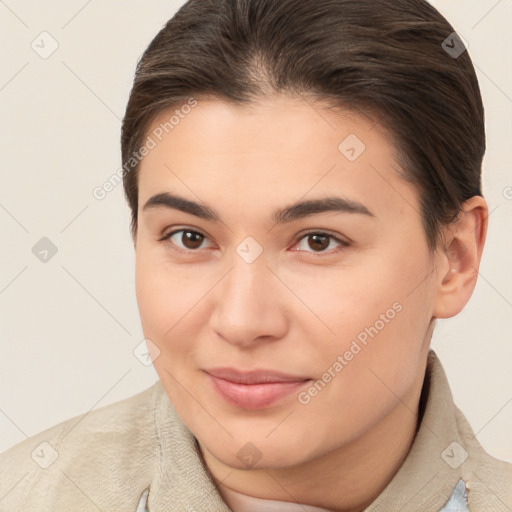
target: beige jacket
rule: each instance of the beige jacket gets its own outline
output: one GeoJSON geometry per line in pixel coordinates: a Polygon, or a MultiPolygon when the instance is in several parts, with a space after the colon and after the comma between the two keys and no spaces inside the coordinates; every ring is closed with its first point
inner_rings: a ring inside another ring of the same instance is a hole
{"type": "MultiPolygon", "coordinates": [[[[159,380],[148,389],[132,397],[63,422],[20,443],[0,454],[0,511],[45,512],[145,512],[229,512],[204,465],[194,437],[176,413],[159,380]]],[[[491,457],[481,447],[463,414],[456,407],[443,369],[435,353],[430,351],[424,390],[427,398],[420,427],[408,456],[395,476],[373,504],[367,508],[366,512],[428,512],[502,512],[512,512],[512,465],[491,457]]]]}

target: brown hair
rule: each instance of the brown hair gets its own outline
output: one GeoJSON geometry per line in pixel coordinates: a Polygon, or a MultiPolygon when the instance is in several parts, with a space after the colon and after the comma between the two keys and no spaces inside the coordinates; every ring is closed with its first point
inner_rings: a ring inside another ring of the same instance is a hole
{"type": "Polygon", "coordinates": [[[273,92],[310,95],[344,109],[371,112],[388,130],[394,140],[397,158],[406,179],[415,184],[420,195],[423,223],[430,249],[435,249],[439,239],[440,226],[456,219],[464,201],[475,195],[481,195],[481,164],[485,148],[484,113],[478,82],[470,57],[450,24],[436,9],[422,0],[188,0],[166,24],[151,42],[139,61],[122,125],[121,139],[124,189],[132,213],[131,232],[136,237],[138,205],[138,160],[133,158],[143,143],[152,120],[162,111],[204,95],[239,104],[248,104],[273,92]]]}

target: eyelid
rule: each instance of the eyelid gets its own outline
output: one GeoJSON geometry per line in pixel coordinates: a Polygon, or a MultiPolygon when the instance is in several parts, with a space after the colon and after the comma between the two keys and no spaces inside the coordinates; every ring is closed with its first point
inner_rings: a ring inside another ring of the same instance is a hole
{"type": "Polygon", "coordinates": [[[205,237],[206,238],[210,238],[200,230],[196,228],[192,228],[188,227],[184,226],[186,227],[181,227],[172,230],[158,238],[158,241],[164,241],[168,239],[175,234],[181,231],[187,231],[199,234],[200,235],[205,237]]]}
{"type": "Polygon", "coordinates": [[[297,240],[299,241],[303,238],[308,235],[314,234],[327,235],[341,244],[349,245],[353,242],[346,237],[333,233],[328,230],[322,229],[311,229],[304,232],[299,233],[297,236],[297,240]]]}

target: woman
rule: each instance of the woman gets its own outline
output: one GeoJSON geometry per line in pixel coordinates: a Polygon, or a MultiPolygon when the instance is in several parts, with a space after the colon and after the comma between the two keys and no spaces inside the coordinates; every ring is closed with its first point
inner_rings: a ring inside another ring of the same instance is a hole
{"type": "Polygon", "coordinates": [[[429,346],[436,319],[453,317],[462,310],[474,290],[487,229],[488,207],[481,194],[480,174],[485,145],[483,109],[476,76],[463,40],[437,11],[423,0],[209,0],[191,0],[161,29],[140,60],[122,126],[123,181],[132,216],[131,226],[136,254],[136,294],[149,354],[161,380],[139,395],[62,423],[14,447],[0,456],[0,493],[6,510],[292,511],[511,510],[510,466],[483,451],[464,416],[455,406],[442,366],[429,346]]]}

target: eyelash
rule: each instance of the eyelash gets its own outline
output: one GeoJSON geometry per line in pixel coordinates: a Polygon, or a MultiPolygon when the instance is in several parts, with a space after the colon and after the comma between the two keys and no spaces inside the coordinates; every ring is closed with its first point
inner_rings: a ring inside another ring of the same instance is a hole
{"type": "MultiPolygon", "coordinates": [[[[315,252],[313,251],[301,251],[297,250],[297,252],[304,252],[312,254],[316,256],[331,255],[342,251],[348,248],[350,244],[346,241],[341,239],[338,237],[327,232],[312,230],[302,234],[298,240],[293,244],[295,245],[305,238],[312,235],[317,235],[326,236],[340,244],[340,245],[336,250],[315,252]]],[[[177,230],[172,231],[158,240],[161,242],[169,242],[171,249],[184,254],[192,254],[201,250],[199,249],[194,250],[192,249],[182,249],[169,240],[175,234],[182,232],[187,232],[197,234],[207,239],[209,238],[199,231],[185,228],[182,228],[177,230]]]]}

